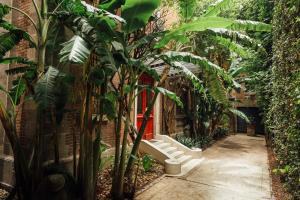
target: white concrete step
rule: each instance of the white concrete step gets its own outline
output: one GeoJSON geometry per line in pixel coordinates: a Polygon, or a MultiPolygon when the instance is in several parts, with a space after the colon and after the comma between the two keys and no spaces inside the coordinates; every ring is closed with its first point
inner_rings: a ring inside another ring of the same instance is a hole
{"type": "Polygon", "coordinates": [[[155,139],[151,139],[150,142],[153,143],[158,143],[163,142],[163,140],[155,139]]]}
{"type": "Polygon", "coordinates": [[[160,143],[157,145],[155,144],[157,147],[161,149],[165,149],[171,146],[171,144],[169,143],[160,143]]]}
{"type": "Polygon", "coordinates": [[[191,173],[192,172],[203,162],[204,158],[200,158],[202,159],[192,159],[185,163],[186,164],[181,165],[181,173],[179,174],[166,174],[167,176],[176,177],[184,177],[191,173]]]}
{"type": "Polygon", "coordinates": [[[190,155],[184,155],[178,158],[177,159],[180,164],[183,165],[187,162],[191,160],[192,158],[192,156],[190,155]]]}
{"type": "Polygon", "coordinates": [[[157,135],[156,138],[149,141],[143,140],[141,143],[141,151],[151,155],[162,164],[164,164],[167,175],[172,176],[180,177],[187,173],[198,165],[202,160],[201,155],[202,149],[191,149],[183,145],[177,141],[170,137],[165,135],[157,135]]]}
{"type": "Polygon", "coordinates": [[[187,174],[188,173],[192,172],[193,169],[196,169],[197,165],[198,167],[204,159],[205,158],[200,158],[202,159],[192,159],[187,162],[183,165],[181,167],[181,176],[183,176],[187,174]]]}
{"type": "Polygon", "coordinates": [[[163,150],[166,152],[167,152],[168,155],[172,154],[173,152],[177,151],[177,148],[175,147],[171,147],[173,146],[169,147],[163,150]]]}
{"type": "Polygon", "coordinates": [[[177,158],[182,156],[183,154],[184,156],[184,152],[182,151],[177,151],[173,152],[170,156],[174,158],[177,158]]]}

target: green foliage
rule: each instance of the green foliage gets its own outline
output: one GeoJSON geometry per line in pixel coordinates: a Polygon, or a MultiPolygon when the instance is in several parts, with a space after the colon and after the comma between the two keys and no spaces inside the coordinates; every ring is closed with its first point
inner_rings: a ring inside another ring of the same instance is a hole
{"type": "Polygon", "coordinates": [[[228,135],[229,131],[228,128],[219,127],[214,131],[213,135],[213,139],[216,140],[223,138],[228,135]]]}
{"type": "Polygon", "coordinates": [[[122,18],[123,18],[127,21],[126,25],[122,28],[128,33],[132,32],[144,27],[147,23],[149,19],[152,15],[155,9],[159,6],[160,2],[160,0],[138,0],[140,1],[132,0],[126,0],[125,4],[122,7],[122,18]]]}
{"type": "Polygon", "coordinates": [[[31,42],[31,37],[25,31],[18,29],[13,29],[8,32],[6,32],[0,33],[0,60],[1,62],[3,58],[8,51],[9,51],[18,44],[23,39],[27,40],[31,42]]]}
{"type": "Polygon", "coordinates": [[[232,108],[230,108],[229,111],[230,112],[235,115],[246,121],[248,123],[250,123],[250,121],[248,117],[242,112],[239,110],[232,108]]]}
{"type": "Polygon", "coordinates": [[[224,9],[228,9],[231,4],[231,0],[218,0],[217,2],[209,6],[208,10],[207,10],[203,16],[205,17],[218,16],[221,12],[224,9]]]}
{"type": "Polygon", "coordinates": [[[184,38],[186,39],[180,39],[180,41],[188,41],[188,40],[185,34],[188,32],[201,32],[214,28],[226,28],[231,30],[240,31],[252,31],[269,32],[273,29],[272,28],[269,24],[247,20],[243,21],[244,20],[236,20],[219,17],[200,17],[198,19],[188,23],[184,23],[177,28],[176,28],[165,35],[156,46],[158,48],[164,47],[166,45],[172,40],[175,38],[178,39],[178,37],[184,38]]]}
{"type": "Polygon", "coordinates": [[[144,155],[142,158],[142,163],[144,171],[146,171],[146,172],[150,170],[151,170],[151,169],[153,166],[153,158],[149,155],[144,155]]]}
{"type": "Polygon", "coordinates": [[[180,14],[183,19],[183,21],[188,21],[194,16],[195,10],[197,7],[197,1],[195,0],[178,0],[178,2],[180,10],[180,14]]]}
{"type": "Polygon", "coordinates": [[[224,69],[212,63],[205,58],[186,52],[165,52],[163,59],[172,66],[179,69],[180,71],[184,73],[187,78],[191,81],[196,89],[201,93],[205,93],[206,90],[204,89],[202,81],[196,76],[192,73],[186,68],[184,63],[191,63],[199,67],[202,71],[206,73],[207,79],[209,84],[207,85],[211,96],[216,100],[225,104],[227,104],[227,92],[223,85],[223,80],[229,84],[233,84],[233,78],[229,75],[227,73],[224,69]]]}
{"type": "Polygon", "coordinates": [[[201,148],[201,146],[200,142],[197,142],[196,140],[189,137],[178,135],[177,134],[175,139],[180,143],[184,145],[189,148],[201,148]]]}
{"type": "Polygon", "coordinates": [[[0,4],[0,19],[1,19],[10,12],[10,8],[8,6],[1,3],[0,4]]]}
{"type": "Polygon", "coordinates": [[[89,56],[91,52],[89,48],[88,44],[84,39],[77,35],[75,35],[67,42],[62,44],[63,46],[63,48],[60,53],[61,58],[60,59],[61,62],[65,62],[69,61],[75,63],[81,64],[85,63],[89,56]]]}
{"type": "Polygon", "coordinates": [[[241,57],[242,58],[249,58],[251,55],[251,53],[245,48],[238,44],[234,42],[229,39],[227,39],[222,37],[216,36],[218,37],[214,37],[214,38],[216,41],[218,43],[229,49],[230,51],[235,53],[241,57]]]}
{"type": "Polygon", "coordinates": [[[183,107],[183,104],[179,97],[173,92],[170,91],[164,88],[160,87],[155,87],[154,90],[155,90],[171,99],[172,100],[180,107],[183,107]]]}
{"type": "Polygon", "coordinates": [[[103,0],[105,1],[101,1],[99,7],[104,10],[106,10],[110,12],[112,12],[116,9],[122,7],[120,6],[124,5],[126,0],[103,0]]]}
{"type": "Polygon", "coordinates": [[[34,98],[38,105],[40,109],[45,109],[51,107],[61,108],[62,106],[63,108],[66,103],[68,94],[66,86],[72,82],[72,80],[68,78],[67,78],[66,74],[65,74],[61,72],[57,69],[51,66],[50,66],[47,71],[38,81],[35,87],[35,94],[34,98]]]}
{"type": "Polygon", "coordinates": [[[272,96],[270,105],[267,111],[267,125],[270,131],[273,135],[273,144],[275,152],[280,164],[279,168],[286,187],[292,194],[295,200],[300,198],[300,185],[299,181],[300,175],[300,134],[299,130],[300,130],[298,102],[299,74],[299,55],[295,52],[300,52],[299,40],[300,36],[300,22],[296,20],[300,15],[299,1],[294,0],[287,2],[276,0],[275,5],[273,24],[274,29],[273,34],[273,61],[271,77],[272,84],[271,88],[272,92],[272,96]]]}

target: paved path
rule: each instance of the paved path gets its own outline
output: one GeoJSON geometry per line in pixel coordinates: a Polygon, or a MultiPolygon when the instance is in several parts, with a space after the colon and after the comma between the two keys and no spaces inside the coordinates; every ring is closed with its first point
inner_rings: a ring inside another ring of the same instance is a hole
{"type": "Polygon", "coordinates": [[[268,164],[267,151],[265,145],[265,141],[263,137],[251,137],[244,135],[232,135],[223,140],[218,142],[214,145],[203,152],[204,161],[200,166],[184,178],[176,178],[166,177],[164,178],[136,197],[137,200],[193,200],[271,200],[271,189],[268,168],[268,164]]]}

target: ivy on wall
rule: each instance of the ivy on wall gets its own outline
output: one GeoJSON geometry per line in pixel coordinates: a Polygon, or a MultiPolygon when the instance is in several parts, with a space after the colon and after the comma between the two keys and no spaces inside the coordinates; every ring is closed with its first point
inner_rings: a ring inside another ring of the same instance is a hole
{"type": "Polygon", "coordinates": [[[300,199],[300,111],[299,107],[300,103],[299,99],[300,95],[300,55],[300,0],[276,0],[273,21],[273,62],[272,73],[271,75],[273,84],[272,89],[273,95],[267,117],[267,126],[274,135],[273,142],[276,154],[280,162],[280,171],[289,191],[293,194],[295,199],[300,199]]]}

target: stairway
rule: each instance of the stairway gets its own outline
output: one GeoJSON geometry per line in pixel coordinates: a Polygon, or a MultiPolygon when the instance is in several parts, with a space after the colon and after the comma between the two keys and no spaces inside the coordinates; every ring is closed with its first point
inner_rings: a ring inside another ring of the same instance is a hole
{"type": "Polygon", "coordinates": [[[200,149],[191,149],[183,145],[172,138],[168,136],[164,135],[157,135],[155,138],[149,141],[145,140],[142,141],[140,148],[141,151],[150,155],[161,163],[165,165],[165,170],[168,176],[185,176],[189,172],[200,164],[204,160],[201,156],[202,150],[200,149]]]}

